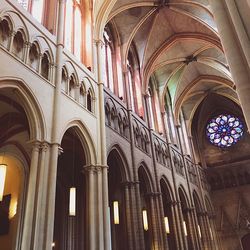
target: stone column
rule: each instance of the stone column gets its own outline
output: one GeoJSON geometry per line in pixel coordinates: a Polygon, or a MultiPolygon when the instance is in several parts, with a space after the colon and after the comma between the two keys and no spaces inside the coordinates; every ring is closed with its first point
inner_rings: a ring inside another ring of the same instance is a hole
{"type": "MultiPolygon", "coordinates": [[[[248,63],[249,58],[247,58],[246,50],[242,47],[242,43],[238,41],[245,38],[239,38],[236,29],[239,27],[232,27],[232,19],[230,16],[230,11],[226,8],[230,6],[230,10],[232,10],[231,5],[234,1],[216,0],[209,0],[213,12],[214,18],[218,28],[218,30],[225,53],[235,85],[236,85],[236,89],[247,124],[249,130],[250,126],[250,83],[250,69],[248,63]]],[[[249,47],[249,39],[247,44],[249,47]]]]}
{"type": "Polygon", "coordinates": [[[40,75],[41,73],[41,69],[43,54],[41,53],[39,53],[38,67],[37,71],[40,75]]]}
{"type": "Polygon", "coordinates": [[[98,136],[99,140],[98,147],[97,152],[98,150],[98,161],[102,168],[102,187],[103,209],[103,215],[104,249],[107,250],[111,249],[110,234],[109,210],[108,204],[109,202],[108,193],[108,181],[107,164],[106,141],[105,119],[104,100],[104,90],[103,86],[104,84],[104,80],[102,74],[103,70],[102,69],[104,66],[102,62],[102,52],[103,42],[99,39],[96,43],[96,49],[97,65],[98,91],[98,114],[99,118],[98,127],[98,136]]]}
{"type": "Polygon", "coordinates": [[[133,204],[130,195],[130,190],[133,183],[129,182],[124,182],[123,185],[125,201],[125,207],[124,207],[126,211],[125,213],[126,219],[126,223],[127,229],[126,227],[128,243],[128,248],[132,250],[133,249],[135,249],[133,238],[135,235],[135,233],[132,226],[134,222],[132,218],[133,218],[133,204]]]}
{"type": "Polygon", "coordinates": [[[38,165],[39,155],[40,143],[36,141],[32,143],[32,151],[30,168],[29,173],[29,179],[27,193],[27,198],[25,208],[24,224],[23,229],[22,241],[21,246],[21,250],[25,250],[33,248],[32,247],[32,236],[34,232],[33,221],[34,216],[35,212],[35,207],[36,185],[37,179],[38,165]]]}
{"type": "Polygon", "coordinates": [[[97,233],[96,222],[97,217],[96,212],[97,205],[96,207],[97,198],[96,200],[95,197],[97,189],[95,181],[95,170],[96,172],[95,166],[91,165],[92,166],[88,166],[84,167],[84,169],[87,179],[86,177],[87,185],[87,212],[88,222],[87,220],[88,226],[87,225],[88,231],[88,249],[90,250],[94,250],[98,249],[98,243],[97,236],[96,231],[97,233]]]}
{"type": "Polygon", "coordinates": [[[13,46],[13,42],[16,32],[14,31],[13,30],[10,34],[9,42],[8,46],[8,50],[11,52],[12,52],[13,46]]]}
{"type": "Polygon", "coordinates": [[[177,203],[173,201],[169,205],[171,208],[171,212],[173,220],[173,222],[172,220],[174,232],[169,231],[173,235],[176,245],[177,249],[182,249],[182,245],[179,240],[179,237],[178,222],[177,222],[179,219],[177,205],[177,203]]]}
{"type": "Polygon", "coordinates": [[[62,72],[63,52],[63,48],[64,20],[64,16],[65,0],[59,0],[58,10],[57,33],[57,37],[56,62],[55,81],[54,100],[53,112],[52,127],[51,142],[52,140],[51,148],[50,161],[49,166],[50,170],[47,177],[48,180],[47,199],[45,219],[46,220],[44,237],[43,244],[43,250],[51,250],[52,246],[51,245],[53,241],[54,221],[55,204],[56,188],[57,163],[58,161],[59,147],[60,149],[59,143],[60,137],[59,133],[61,110],[61,88],[62,72]]]}
{"type": "MultiPolygon", "coordinates": [[[[151,213],[147,215],[151,216],[152,228],[151,227],[152,237],[154,249],[159,249],[163,248],[163,244],[161,243],[161,239],[159,233],[159,224],[157,219],[158,215],[157,206],[156,201],[157,203],[156,198],[157,194],[154,193],[148,194],[149,196],[150,209],[151,213]]],[[[166,247],[168,246],[164,246],[166,247]]],[[[165,248],[167,249],[169,248],[165,248]]]]}
{"type": "Polygon", "coordinates": [[[207,223],[206,219],[207,213],[205,212],[200,212],[199,211],[198,216],[200,216],[201,226],[200,224],[202,235],[202,236],[204,243],[205,249],[210,249],[212,250],[213,248],[211,242],[211,237],[210,233],[209,226],[207,223]]]}
{"type": "Polygon", "coordinates": [[[198,220],[196,216],[196,213],[194,208],[193,206],[190,210],[191,220],[193,232],[193,236],[196,248],[197,249],[201,249],[201,242],[198,231],[198,220]]]}
{"type": "Polygon", "coordinates": [[[165,229],[164,214],[163,202],[162,197],[162,193],[158,193],[156,199],[157,197],[158,206],[159,222],[159,226],[161,230],[162,236],[162,242],[164,249],[169,249],[168,243],[167,236],[165,229]]]}
{"type": "MultiPolygon", "coordinates": [[[[104,234],[103,230],[104,228],[103,221],[104,223],[103,202],[103,190],[102,192],[103,186],[103,168],[102,166],[98,166],[97,171],[97,186],[98,184],[97,191],[97,211],[98,209],[97,217],[98,225],[97,229],[98,237],[100,243],[99,246],[99,250],[104,249],[104,234]]],[[[107,215],[105,215],[108,216],[109,219],[108,213],[107,215]]]]}
{"type": "Polygon", "coordinates": [[[200,248],[196,235],[197,237],[196,232],[197,232],[196,228],[197,224],[196,225],[193,217],[193,210],[195,209],[191,208],[187,208],[185,212],[186,212],[188,221],[186,221],[186,225],[188,229],[188,234],[191,234],[187,236],[191,238],[192,245],[194,250],[195,249],[196,250],[196,249],[200,249],[200,248]]]}
{"type": "Polygon", "coordinates": [[[181,203],[180,201],[177,201],[178,217],[179,226],[182,240],[182,249],[189,250],[188,247],[187,236],[185,236],[183,225],[184,217],[183,219],[183,214],[182,210],[181,203]]]}
{"type": "Polygon", "coordinates": [[[29,57],[29,53],[31,45],[32,44],[26,41],[24,45],[24,63],[26,63],[27,65],[29,57]]]}
{"type": "Polygon", "coordinates": [[[45,217],[46,205],[47,180],[46,176],[49,170],[48,169],[47,155],[49,146],[47,142],[44,142],[40,144],[40,156],[39,163],[37,167],[37,187],[36,204],[37,210],[36,208],[34,223],[35,229],[33,237],[34,237],[33,248],[37,250],[42,249],[43,234],[40,232],[43,232],[45,224],[44,217],[45,217]]]}

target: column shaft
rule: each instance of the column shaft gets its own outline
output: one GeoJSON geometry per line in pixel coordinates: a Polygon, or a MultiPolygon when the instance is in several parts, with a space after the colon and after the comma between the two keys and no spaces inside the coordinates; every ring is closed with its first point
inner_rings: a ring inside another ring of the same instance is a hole
{"type": "Polygon", "coordinates": [[[244,54],[244,50],[238,40],[237,34],[232,26],[230,14],[226,6],[227,5],[225,0],[210,0],[210,2],[218,29],[221,40],[234,82],[236,86],[236,89],[247,124],[249,130],[250,126],[250,100],[249,98],[250,94],[250,71],[246,56],[248,56],[244,54]]]}

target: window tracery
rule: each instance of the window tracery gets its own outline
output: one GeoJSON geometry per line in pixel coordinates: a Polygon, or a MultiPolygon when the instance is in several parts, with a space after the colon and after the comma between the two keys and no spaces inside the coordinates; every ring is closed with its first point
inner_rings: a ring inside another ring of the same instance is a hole
{"type": "Polygon", "coordinates": [[[232,145],[237,143],[241,138],[243,135],[243,124],[241,120],[239,118],[229,114],[222,114],[216,117],[215,117],[207,124],[206,133],[209,140],[213,145],[223,148],[232,146],[232,145]]]}

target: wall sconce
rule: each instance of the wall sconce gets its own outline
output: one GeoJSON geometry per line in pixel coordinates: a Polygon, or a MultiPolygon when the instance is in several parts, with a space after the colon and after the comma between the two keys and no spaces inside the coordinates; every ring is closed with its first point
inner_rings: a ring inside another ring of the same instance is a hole
{"type": "Polygon", "coordinates": [[[185,236],[188,236],[187,230],[186,223],[187,222],[183,221],[183,225],[184,233],[185,236]]]}
{"type": "Polygon", "coordinates": [[[52,246],[53,249],[55,246],[55,242],[53,242],[51,246],[52,246]]]}
{"type": "Polygon", "coordinates": [[[168,217],[164,217],[165,230],[167,234],[170,234],[169,222],[168,217]]]}
{"type": "Polygon", "coordinates": [[[71,187],[70,190],[69,205],[69,216],[75,216],[76,214],[76,189],[75,187],[71,187]]]}
{"type": "Polygon", "coordinates": [[[144,230],[147,231],[148,231],[148,224],[147,211],[145,210],[142,211],[143,215],[143,222],[144,230]]]}
{"type": "Polygon", "coordinates": [[[0,164],[0,201],[2,201],[3,200],[4,188],[6,176],[6,171],[7,165],[5,164],[0,164]]]}
{"type": "Polygon", "coordinates": [[[198,234],[201,239],[202,237],[200,225],[196,226],[198,227],[198,234]]]}
{"type": "Polygon", "coordinates": [[[119,223],[119,205],[118,201],[114,201],[113,203],[114,217],[114,224],[118,225],[119,223]]]}

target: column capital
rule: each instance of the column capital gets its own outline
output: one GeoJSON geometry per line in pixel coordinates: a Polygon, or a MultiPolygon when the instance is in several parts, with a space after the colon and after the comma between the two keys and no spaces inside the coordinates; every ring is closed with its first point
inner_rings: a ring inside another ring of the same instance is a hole
{"type": "Polygon", "coordinates": [[[40,151],[38,150],[40,150],[41,142],[42,141],[36,140],[31,140],[26,143],[32,148],[32,150],[40,151]]]}
{"type": "Polygon", "coordinates": [[[86,172],[93,173],[102,173],[100,172],[104,169],[106,169],[109,167],[106,165],[87,165],[83,166],[83,172],[86,173],[86,172]]]}
{"type": "Polygon", "coordinates": [[[101,39],[93,39],[93,43],[97,46],[99,46],[103,47],[105,44],[105,42],[101,39]]]}
{"type": "Polygon", "coordinates": [[[152,198],[161,196],[163,194],[159,192],[149,192],[151,193],[146,193],[146,196],[152,197],[152,198]]]}
{"type": "Polygon", "coordinates": [[[40,145],[40,147],[43,152],[46,152],[49,147],[49,143],[44,141],[45,142],[41,142],[40,145]]]}

